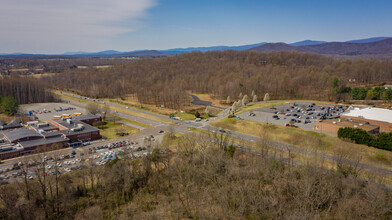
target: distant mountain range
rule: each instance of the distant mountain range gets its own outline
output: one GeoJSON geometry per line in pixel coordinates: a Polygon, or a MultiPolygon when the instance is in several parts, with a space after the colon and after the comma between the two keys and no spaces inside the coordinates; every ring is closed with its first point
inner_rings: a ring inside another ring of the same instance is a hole
{"type": "Polygon", "coordinates": [[[222,46],[200,47],[178,48],[163,50],[142,50],[126,52],[122,52],[113,50],[109,50],[98,52],[85,52],[81,51],[77,52],[67,52],[63,54],[54,55],[40,54],[15,53],[9,54],[0,54],[0,56],[13,57],[28,57],[33,56],[37,57],[42,56],[71,57],[85,56],[114,57],[132,57],[130,56],[139,57],[169,56],[175,54],[179,54],[197,51],[203,52],[232,50],[243,51],[248,50],[260,52],[287,51],[293,51],[311,53],[339,55],[351,55],[374,54],[392,54],[392,38],[388,37],[375,37],[363,39],[346,41],[347,42],[330,42],[322,41],[306,40],[288,44],[284,43],[270,43],[264,42],[253,44],[237,46],[222,46]]]}
{"type": "Polygon", "coordinates": [[[329,55],[380,55],[392,55],[392,38],[375,38],[371,39],[358,40],[354,42],[331,42],[318,44],[308,45],[295,46],[283,43],[270,43],[249,49],[250,51],[264,52],[266,53],[276,51],[292,51],[310,53],[324,54],[329,55]]]}

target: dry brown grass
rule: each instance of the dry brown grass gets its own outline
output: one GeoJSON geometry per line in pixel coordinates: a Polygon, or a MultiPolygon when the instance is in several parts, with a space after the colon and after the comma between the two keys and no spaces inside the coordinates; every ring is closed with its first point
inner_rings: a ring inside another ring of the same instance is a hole
{"type": "MultiPolygon", "coordinates": [[[[147,118],[153,120],[162,122],[167,123],[171,123],[171,120],[167,119],[168,120],[165,119],[153,116],[143,113],[133,111],[126,109],[111,106],[110,109],[113,111],[121,112],[127,114],[136,116],[141,117],[147,118]]],[[[83,99],[81,99],[64,95],[63,94],[53,93],[54,95],[64,99],[82,103],[87,104],[92,103],[97,104],[101,109],[104,105],[99,103],[83,99]]]]}
{"type": "MultiPolygon", "coordinates": [[[[111,99],[103,99],[101,100],[113,102],[121,105],[126,106],[133,108],[139,109],[156,113],[169,116],[169,115],[177,113],[181,111],[186,112],[204,112],[204,111],[206,107],[205,106],[195,105],[190,104],[180,109],[163,108],[162,107],[150,104],[141,104],[137,99],[135,95],[130,94],[125,97],[126,98],[120,99],[121,98],[111,99]]],[[[191,99],[189,99],[190,103],[191,99]]]]}
{"type": "Polygon", "coordinates": [[[295,145],[302,148],[312,150],[330,155],[334,155],[338,152],[345,149],[349,149],[352,151],[350,157],[353,158],[361,157],[361,162],[388,169],[392,169],[391,163],[392,159],[392,152],[344,141],[335,136],[311,131],[307,131],[299,128],[295,128],[280,126],[245,120],[241,120],[230,118],[223,118],[223,119],[210,123],[214,126],[242,133],[260,137],[262,136],[274,141],[295,145]],[[383,155],[381,159],[380,155],[383,155]]]}

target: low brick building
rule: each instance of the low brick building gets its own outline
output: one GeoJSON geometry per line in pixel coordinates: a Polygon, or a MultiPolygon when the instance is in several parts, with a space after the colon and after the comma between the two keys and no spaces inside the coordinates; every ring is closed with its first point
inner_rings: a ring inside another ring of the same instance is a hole
{"type": "Polygon", "coordinates": [[[355,121],[356,120],[346,119],[326,119],[328,120],[324,120],[320,121],[314,125],[314,129],[330,133],[337,134],[339,128],[351,127],[352,128],[360,128],[368,132],[368,133],[375,134],[380,132],[380,126],[371,124],[367,122],[355,121]]]}
{"type": "Polygon", "coordinates": [[[5,159],[36,152],[41,152],[71,146],[76,143],[80,143],[83,141],[95,140],[100,138],[100,133],[98,129],[90,125],[102,120],[100,116],[90,115],[86,115],[82,116],[75,116],[74,119],[70,118],[52,119],[50,123],[37,123],[29,124],[27,129],[24,127],[8,131],[4,133],[4,139],[0,144],[0,158],[5,159]]]}
{"type": "Polygon", "coordinates": [[[100,138],[100,134],[99,129],[96,128],[92,126],[81,121],[70,119],[52,119],[51,122],[53,125],[59,128],[59,131],[72,141],[78,141],[95,140],[100,138]]]}

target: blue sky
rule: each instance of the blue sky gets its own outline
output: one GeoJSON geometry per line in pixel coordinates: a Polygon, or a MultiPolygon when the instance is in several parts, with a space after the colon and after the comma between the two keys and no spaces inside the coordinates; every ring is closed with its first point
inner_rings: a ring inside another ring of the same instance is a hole
{"type": "Polygon", "coordinates": [[[122,51],[127,51],[147,49],[164,49],[182,47],[228,45],[241,45],[262,42],[285,42],[289,43],[309,39],[331,41],[342,41],[379,36],[392,36],[392,1],[348,0],[286,0],[133,0],[72,0],[64,1],[42,0],[2,0],[0,11],[0,29],[2,33],[0,37],[0,53],[19,52],[46,53],[60,53],[70,51],[99,51],[112,49],[122,51]]]}

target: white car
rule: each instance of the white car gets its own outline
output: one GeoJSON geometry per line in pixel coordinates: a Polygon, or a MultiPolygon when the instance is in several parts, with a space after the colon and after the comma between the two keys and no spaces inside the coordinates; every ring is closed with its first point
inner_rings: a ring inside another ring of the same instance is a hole
{"type": "Polygon", "coordinates": [[[64,171],[69,172],[71,172],[71,169],[69,168],[65,168],[64,171]]]}

